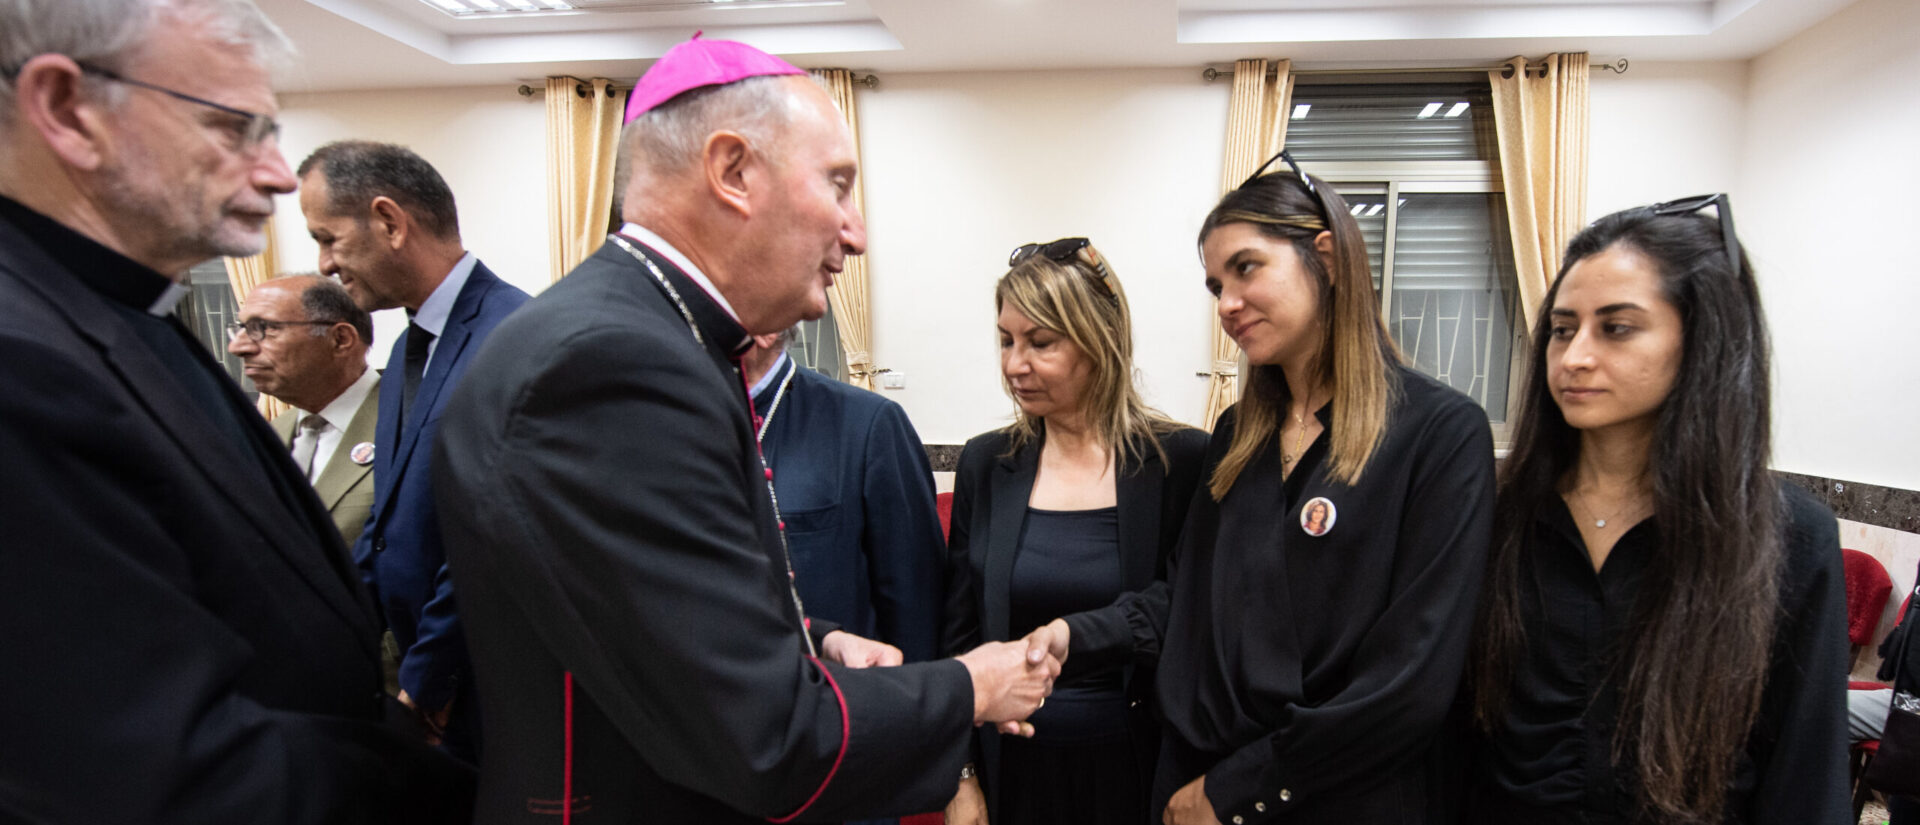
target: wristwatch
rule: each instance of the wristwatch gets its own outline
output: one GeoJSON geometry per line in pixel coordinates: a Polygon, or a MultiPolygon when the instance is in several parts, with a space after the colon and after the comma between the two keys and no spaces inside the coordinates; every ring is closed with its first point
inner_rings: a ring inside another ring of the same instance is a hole
{"type": "Polygon", "coordinates": [[[963,781],[969,779],[975,778],[977,775],[974,763],[968,762],[963,765],[959,778],[963,781]]]}

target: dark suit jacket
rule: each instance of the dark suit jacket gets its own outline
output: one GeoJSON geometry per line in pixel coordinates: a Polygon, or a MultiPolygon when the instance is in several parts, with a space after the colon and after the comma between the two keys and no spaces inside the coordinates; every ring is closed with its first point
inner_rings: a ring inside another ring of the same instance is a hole
{"type": "Polygon", "coordinates": [[[832,620],[851,632],[901,647],[908,662],[936,658],[941,622],[945,544],[935,503],[935,486],[923,444],[900,406],[878,394],[831,379],[788,360],[755,402],[756,413],[769,417],[760,443],[769,466],[775,470],[774,483],[800,592],[809,615],[832,620]]]}
{"type": "MultiPolygon", "coordinates": [[[[454,725],[474,722],[469,658],[461,628],[453,585],[447,571],[430,470],[435,433],[447,402],[484,338],[529,297],[478,262],[459,293],[417,389],[413,408],[403,410],[404,380],[382,380],[375,443],[375,501],[365,529],[354,548],[354,558],[384,614],[402,654],[398,682],[420,708],[439,709],[457,697],[454,725]]],[[[394,341],[388,371],[404,370],[407,332],[394,341]]]]}
{"type": "MultiPolygon", "coordinates": [[[[1009,435],[1003,429],[974,437],[964,447],[956,469],[949,553],[944,647],[948,653],[959,653],[985,642],[1019,638],[1034,629],[1010,627],[1010,589],[1015,557],[1034,483],[1042,442],[1034,441],[1008,456],[1009,435]]],[[[1199,481],[1208,434],[1194,428],[1182,428],[1161,436],[1166,462],[1148,445],[1143,445],[1141,460],[1119,469],[1115,504],[1126,591],[1164,592],[1168,555],[1175,545],[1199,481]]],[[[1145,650],[1135,657],[1069,656],[1061,680],[1101,668],[1124,667],[1130,707],[1129,722],[1138,762],[1148,774],[1156,757],[1158,739],[1151,698],[1156,650],[1145,650]]],[[[998,733],[985,725],[978,730],[978,768],[989,800],[990,823],[998,809],[998,733]]],[[[1075,623],[1074,636],[1096,631],[1075,623]]],[[[1106,617],[1124,627],[1124,618],[1106,617]]]]}
{"type": "Polygon", "coordinates": [[[0,218],[0,386],[0,460],[9,478],[0,502],[0,609],[6,613],[0,664],[0,820],[68,823],[463,822],[472,797],[471,773],[383,724],[375,615],[332,526],[283,450],[274,458],[272,434],[229,379],[208,375],[253,443],[234,443],[123,314],[35,244],[89,244],[39,226],[33,235],[0,218]]]}
{"type": "MultiPolygon", "coordinates": [[[[351,453],[357,444],[373,442],[377,423],[379,391],[377,382],[342,432],[342,436],[320,477],[313,480],[312,487],[331,516],[338,531],[349,546],[355,543],[366,525],[375,495],[372,463],[361,464],[353,460],[351,453]]],[[[273,419],[272,426],[277,438],[291,448],[300,414],[298,410],[291,410],[273,419]]]]}
{"type": "Polygon", "coordinates": [[[482,695],[487,739],[477,823],[551,823],[566,805],[601,822],[750,823],[802,814],[810,820],[938,809],[954,794],[972,716],[970,680],[963,665],[949,661],[855,671],[810,659],[739,374],[731,361],[749,340],[744,329],[664,257],[652,257],[697,324],[700,339],[646,266],[611,242],[504,323],[482,348],[444,417],[443,448],[435,451],[435,481],[482,695]]]}

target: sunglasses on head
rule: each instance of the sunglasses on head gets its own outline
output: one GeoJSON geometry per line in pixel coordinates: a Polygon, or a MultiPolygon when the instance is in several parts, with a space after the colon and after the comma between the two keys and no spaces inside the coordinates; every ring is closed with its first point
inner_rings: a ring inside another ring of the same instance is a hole
{"type": "Polygon", "coordinates": [[[1014,267],[1037,254],[1055,262],[1066,263],[1077,260],[1093,268],[1096,274],[1088,278],[1111,300],[1118,302],[1118,292],[1114,284],[1114,276],[1104,259],[1085,236],[1061,239],[1046,243],[1029,243],[1018,246],[1009,254],[1008,267],[1014,267]]]}
{"type": "Polygon", "coordinates": [[[1690,215],[1708,207],[1715,207],[1721,230],[1723,244],[1736,278],[1741,270],[1742,258],[1736,235],[1728,196],[1722,192],[1708,195],[1699,195],[1664,202],[1645,207],[1651,214],[1660,216],[1675,215],[1690,215]]]}
{"type": "Polygon", "coordinates": [[[1239,188],[1245,188],[1261,177],[1276,160],[1283,161],[1294,175],[1304,186],[1324,216],[1326,209],[1325,204],[1313,180],[1306,175],[1292,158],[1288,150],[1283,149],[1271,157],[1242,182],[1239,188]]]}

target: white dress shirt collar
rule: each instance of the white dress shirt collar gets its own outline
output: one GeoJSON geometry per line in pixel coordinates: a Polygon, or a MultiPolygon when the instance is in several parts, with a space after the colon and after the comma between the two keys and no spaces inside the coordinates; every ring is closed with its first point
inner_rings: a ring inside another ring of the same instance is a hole
{"type": "Polygon", "coordinates": [[[466,252],[456,263],[444,279],[411,317],[411,322],[434,335],[437,340],[442,334],[458,296],[470,277],[477,263],[477,258],[470,252],[466,252]]]}
{"type": "MultiPolygon", "coordinates": [[[[350,426],[354,417],[377,383],[379,376],[377,371],[369,368],[318,413],[329,426],[320,432],[309,476],[310,480],[318,480],[343,438],[345,428],[350,426]]],[[[295,408],[300,414],[296,419],[296,437],[299,432],[297,424],[312,412],[295,408]]]]}

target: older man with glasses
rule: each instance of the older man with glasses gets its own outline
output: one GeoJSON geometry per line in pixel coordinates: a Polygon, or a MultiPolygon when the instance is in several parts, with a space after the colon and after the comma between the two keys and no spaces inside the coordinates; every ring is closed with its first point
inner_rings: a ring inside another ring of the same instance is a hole
{"type": "Polygon", "coordinates": [[[269,69],[291,51],[285,37],[247,0],[0,0],[0,386],[0,463],[9,473],[0,504],[0,601],[8,620],[0,658],[0,820],[41,822],[465,822],[472,802],[469,771],[384,722],[376,617],[332,524],[283,445],[173,313],[186,269],[213,256],[256,254],[276,196],[296,184],[276,143],[269,69]]]}

